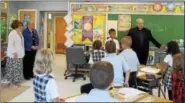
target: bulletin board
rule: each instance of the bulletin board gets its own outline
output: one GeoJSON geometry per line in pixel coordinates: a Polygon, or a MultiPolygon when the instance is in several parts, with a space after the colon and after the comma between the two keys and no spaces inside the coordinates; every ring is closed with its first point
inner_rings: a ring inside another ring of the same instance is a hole
{"type": "Polygon", "coordinates": [[[1,4],[0,2],[1,6],[0,4],[1,14],[1,19],[0,17],[1,21],[1,25],[0,23],[1,27],[1,40],[4,42],[6,42],[6,38],[8,27],[8,20],[7,22],[8,16],[7,17],[8,7],[8,3],[6,2],[2,2],[1,4]]]}
{"type": "Polygon", "coordinates": [[[73,32],[72,39],[74,42],[74,44],[85,44],[90,45],[92,44],[94,40],[101,40],[103,44],[105,41],[105,15],[95,15],[91,14],[91,15],[74,14],[72,15],[74,28],[72,31],[73,32]],[[88,19],[89,17],[89,20],[86,20],[88,19]],[[84,19],[85,17],[86,19],[84,19]]]}

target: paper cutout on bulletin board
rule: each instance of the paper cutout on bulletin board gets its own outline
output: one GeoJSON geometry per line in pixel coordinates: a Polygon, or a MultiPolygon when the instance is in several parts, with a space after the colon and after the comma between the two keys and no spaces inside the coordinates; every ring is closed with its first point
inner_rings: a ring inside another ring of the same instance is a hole
{"type": "MultiPolygon", "coordinates": [[[[117,30],[118,22],[115,20],[110,20],[108,21],[107,22],[107,37],[109,37],[109,35],[108,31],[112,28],[116,30],[117,30]]],[[[116,36],[117,38],[117,33],[116,36]]]]}
{"type": "Polygon", "coordinates": [[[167,11],[165,6],[164,5],[161,12],[163,13],[166,13],[167,11]]]}
{"type": "Polygon", "coordinates": [[[82,33],[82,41],[86,41],[84,40],[88,39],[92,41],[93,41],[93,17],[91,16],[83,16],[83,23],[82,30],[83,28],[82,33]]]}
{"type": "Polygon", "coordinates": [[[177,5],[175,11],[175,13],[180,13],[181,11],[180,7],[181,6],[177,5]]]}
{"type": "Polygon", "coordinates": [[[174,11],[175,7],[176,6],[174,2],[171,2],[166,5],[166,6],[169,12],[170,11],[174,11]]]}

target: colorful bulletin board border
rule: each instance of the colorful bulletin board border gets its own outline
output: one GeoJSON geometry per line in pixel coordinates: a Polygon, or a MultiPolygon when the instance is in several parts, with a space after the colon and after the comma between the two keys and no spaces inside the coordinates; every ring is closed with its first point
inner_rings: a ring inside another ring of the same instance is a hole
{"type": "Polygon", "coordinates": [[[37,24],[37,10],[33,9],[19,9],[18,15],[18,19],[23,22],[23,25],[25,29],[27,25],[28,20],[29,21],[30,21],[34,22],[35,26],[36,29],[37,27],[36,28],[37,24]]]}
{"type": "Polygon", "coordinates": [[[184,15],[184,3],[182,2],[177,2],[179,3],[174,2],[150,3],[113,3],[97,2],[90,3],[92,2],[75,3],[71,2],[71,12],[74,13],[109,13],[126,14],[149,14],[166,15],[184,15]]]}

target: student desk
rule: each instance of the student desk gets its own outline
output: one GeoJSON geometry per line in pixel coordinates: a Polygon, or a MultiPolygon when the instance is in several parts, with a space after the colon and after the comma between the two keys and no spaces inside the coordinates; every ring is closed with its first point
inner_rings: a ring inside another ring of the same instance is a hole
{"type": "MultiPolygon", "coordinates": [[[[161,83],[162,75],[159,75],[160,71],[158,73],[154,74],[152,75],[154,75],[156,79],[148,79],[146,78],[146,74],[151,74],[153,73],[148,73],[141,71],[141,68],[146,67],[148,66],[141,66],[140,65],[139,70],[140,75],[137,75],[138,88],[139,87],[144,87],[143,89],[141,88],[139,89],[144,90],[142,89],[147,90],[145,88],[148,88],[148,91],[152,96],[153,92],[152,94],[152,89],[158,87],[158,95],[160,98],[160,93],[161,91],[163,95],[166,99],[165,94],[161,88],[162,83],[161,85],[161,83]]],[[[157,69],[155,67],[151,67],[153,69],[157,69]]]]}
{"type": "MultiPolygon", "coordinates": [[[[129,101],[125,101],[124,97],[117,94],[112,97],[115,98],[123,102],[161,102],[159,103],[163,102],[167,103],[165,102],[172,103],[172,101],[162,98],[161,98],[154,96],[148,94],[148,93],[144,93],[142,94],[137,96],[132,99],[132,97],[129,101]]],[[[79,96],[84,95],[82,94],[78,94],[80,95],[76,95],[69,97],[63,99],[67,102],[75,102],[75,99],[79,96]]]]}

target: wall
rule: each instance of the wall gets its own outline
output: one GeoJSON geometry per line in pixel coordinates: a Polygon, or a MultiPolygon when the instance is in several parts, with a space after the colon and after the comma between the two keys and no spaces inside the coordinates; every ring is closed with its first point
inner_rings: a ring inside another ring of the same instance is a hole
{"type": "Polygon", "coordinates": [[[67,11],[68,7],[68,3],[67,2],[57,1],[53,2],[47,1],[48,2],[36,1],[25,1],[27,2],[23,1],[9,1],[8,4],[9,2],[9,7],[8,11],[9,13],[13,13],[18,14],[18,10],[21,9],[36,9],[38,11],[37,14],[37,29],[39,29],[39,25],[40,11],[67,11]]]}
{"type": "MultiPolygon", "coordinates": [[[[37,11],[37,26],[36,30],[37,29],[39,33],[39,35],[41,31],[40,30],[40,26],[41,18],[44,17],[44,12],[47,11],[52,11],[56,12],[57,11],[66,11],[67,13],[68,7],[68,2],[66,1],[67,2],[59,1],[44,1],[46,2],[40,1],[9,1],[8,4],[9,4],[8,13],[17,14],[18,14],[19,9],[36,9],[37,11]]],[[[44,47],[44,39],[46,34],[42,35],[40,35],[40,45],[42,47],[44,47]]]]}

